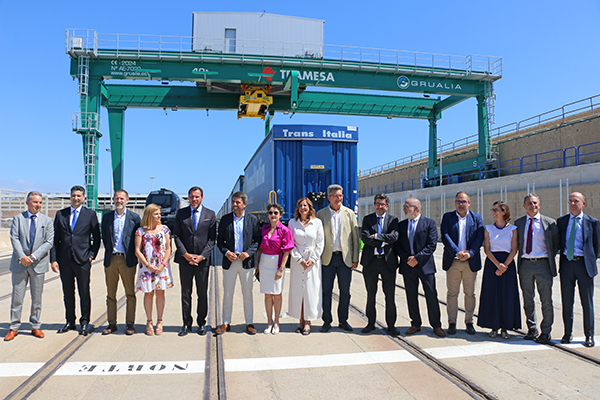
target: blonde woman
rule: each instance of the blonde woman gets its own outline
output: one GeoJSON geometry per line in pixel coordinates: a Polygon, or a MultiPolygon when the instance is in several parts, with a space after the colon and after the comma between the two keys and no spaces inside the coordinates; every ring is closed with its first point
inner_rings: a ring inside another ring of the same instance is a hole
{"type": "Polygon", "coordinates": [[[171,237],[169,228],[161,224],[161,216],[160,207],[154,204],[150,204],[145,208],[140,228],[135,233],[136,255],[139,261],[139,271],[135,289],[144,292],[144,307],[147,318],[146,334],[150,336],[155,334],[160,335],[163,331],[162,321],[165,302],[165,290],[174,286],[171,271],[168,261],[171,254],[171,237]],[[153,299],[156,292],[157,324],[154,330],[152,319],[153,307],[153,299]]]}

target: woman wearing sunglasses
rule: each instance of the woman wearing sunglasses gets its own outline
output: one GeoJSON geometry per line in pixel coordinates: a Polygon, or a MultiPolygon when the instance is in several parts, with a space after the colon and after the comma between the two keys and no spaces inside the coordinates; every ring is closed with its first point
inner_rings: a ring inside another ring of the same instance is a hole
{"type": "Polygon", "coordinates": [[[268,325],[264,332],[266,334],[270,333],[275,334],[279,333],[279,319],[282,307],[282,293],[285,268],[290,251],[294,248],[294,244],[292,235],[289,229],[283,225],[280,221],[283,211],[283,207],[278,204],[268,204],[266,208],[270,223],[262,227],[261,231],[262,237],[262,241],[258,253],[258,266],[257,270],[260,277],[260,289],[261,293],[265,294],[265,305],[268,321],[268,325]]]}
{"type": "Polygon", "coordinates": [[[493,203],[492,212],[494,223],[485,227],[484,250],[487,257],[484,268],[480,299],[480,306],[478,316],[478,326],[492,329],[488,334],[491,338],[497,337],[499,328],[503,339],[509,339],[508,330],[521,328],[521,313],[517,280],[517,276],[514,258],[517,252],[518,246],[516,226],[509,224],[511,218],[510,210],[507,204],[501,201],[493,203]]]}

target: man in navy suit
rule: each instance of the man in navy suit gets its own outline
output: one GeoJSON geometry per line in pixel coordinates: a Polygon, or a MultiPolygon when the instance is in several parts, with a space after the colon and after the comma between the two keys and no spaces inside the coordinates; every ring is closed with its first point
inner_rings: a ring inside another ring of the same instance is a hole
{"type": "Polygon", "coordinates": [[[569,209],[570,213],[557,219],[557,224],[560,234],[560,275],[563,315],[564,333],[561,343],[570,343],[572,339],[574,294],[576,282],[578,287],[583,311],[585,341],[584,346],[589,347],[594,347],[594,312],[593,301],[594,279],[598,272],[597,267],[597,260],[600,255],[600,222],[596,219],[583,213],[583,209],[586,203],[584,195],[578,192],[573,192],[569,197],[569,209]]]}
{"type": "Polygon", "coordinates": [[[466,192],[460,191],[455,195],[455,211],[445,213],[442,219],[441,228],[442,240],[444,244],[443,263],[443,268],[447,273],[447,307],[449,327],[447,333],[451,335],[456,334],[456,324],[458,309],[458,294],[462,283],[465,296],[465,318],[466,330],[468,334],[476,334],[473,324],[473,316],[476,302],[474,293],[477,271],[481,270],[481,260],[480,251],[484,238],[484,226],[482,216],[469,210],[471,202],[469,196],[466,192]]]}
{"type": "Polygon", "coordinates": [[[364,246],[362,251],[361,264],[363,268],[363,275],[367,292],[366,314],[368,319],[368,324],[361,333],[368,333],[375,330],[376,312],[376,297],[379,276],[381,276],[385,302],[387,330],[391,336],[396,337],[399,333],[395,326],[397,315],[395,300],[395,282],[398,265],[397,255],[394,249],[394,244],[398,238],[398,218],[388,213],[389,201],[388,196],[381,194],[377,194],[374,199],[375,213],[364,216],[362,225],[361,236],[364,246]]]}
{"type": "Polygon", "coordinates": [[[396,243],[396,251],[400,258],[400,268],[399,273],[403,275],[407,301],[412,326],[406,331],[406,335],[411,335],[420,331],[422,322],[419,309],[418,291],[419,279],[422,283],[426,299],[429,321],[436,335],[440,337],[446,337],[445,333],[441,327],[441,318],[435,279],[435,261],[433,255],[437,246],[437,228],[434,220],[422,216],[420,212],[421,204],[417,198],[408,198],[402,207],[406,218],[399,223],[399,237],[396,243]]]}
{"type": "Polygon", "coordinates": [[[223,300],[223,324],[215,331],[218,335],[230,330],[233,298],[237,276],[239,276],[242,292],[246,325],[246,333],[252,335],[256,334],[256,329],[253,324],[253,304],[252,287],[255,264],[254,256],[258,250],[262,239],[260,225],[257,217],[249,213],[244,213],[248,198],[246,194],[240,191],[232,195],[232,212],[222,217],[218,229],[217,245],[223,256],[223,285],[224,289],[223,300]]]}
{"type": "Polygon", "coordinates": [[[113,199],[116,209],[103,215],[101,227],[102,239],[105,249],[104,257],[105,277],[107,288],[107,312],[108,326],[101,334],[107,335],[117,331],[117,301],[116,297],[119,279],[121,277],[126,295],[126,335],[133,335],[135,331],[134,327],[136,306],[135,283],[137,275],[137,259],[135,255],[135,232],[140,226],[142,218],[137,214],[125,208],[129,200],[127,191],[121,189],[115,192],[113,199]]]}
{"type": "Polygon", "coordinates": [[[63,290],[66,313],[66,323],[57,333],[64,333],[70,330],[75,330],[76,317],[75,312],[75,281],[77,281],[77,287],[80,299],[81,315],[80,319],[81,329],[80,334],[86,336],[89,332],[90,311],[91,307],[90,290],[90,278],[91,262],[97,257],[101,238],[99,223],[95,212],[82,205],[85,198],[85,189],[80,186],[71,187],[70,196],[71,206],[57,212],[54,221],[54,247],[51,253],[52,270],[60,275],[63,290]]]}
{"type": "Polygon", "coordinates": [[[193,280],[196,279],[196,292],[198,297],[197,312],[198,334],[203,335],[207,334],[206,321],[208,300],[207,296],[210,265],[210,258],[216,239],[216,217],[214,211],[202,206],[203,191],[200,187],[194,186],[188,192],[189,207],[182,208],[177,212],[173,231],[176,247],[175,261],[179,263],[183,325],[177,336],[184,336],[192,330],[191,299],[193,280]]]}

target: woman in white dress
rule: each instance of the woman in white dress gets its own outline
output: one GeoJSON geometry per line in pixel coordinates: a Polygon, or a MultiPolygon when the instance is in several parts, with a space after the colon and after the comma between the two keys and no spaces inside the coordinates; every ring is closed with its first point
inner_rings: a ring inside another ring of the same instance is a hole
{"type": "Polygon", "coordinates": [[[322,312],[321,254],[324,248],[324,233],[322,223],[316,216],[316,212],[310,199],[303,197],[298,200],[294,219],[289,221],[289,228],[293,235],[295,248],[291,250],[291,267],[289,297],[289,315],[300,320],[296,332],[306,336],[310,334],[311,321],[321,318],[322,312]]]}

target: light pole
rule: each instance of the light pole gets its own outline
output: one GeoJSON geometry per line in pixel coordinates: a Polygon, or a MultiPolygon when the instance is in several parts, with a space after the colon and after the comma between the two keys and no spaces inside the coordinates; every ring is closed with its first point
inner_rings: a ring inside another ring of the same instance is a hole
{"type": "Polygon", "coordinates": [[[152,191],[154,191],[154,179],[155,181],[156,177],[151,177],[149,178],[152,182],[152,191]]]}
{"type": "Polygon", "coordinates": [[[444,185],[443,184],[443,180],[442,163],[442,141],[439,137],[435,139],[438,141],[439,141],[439,148],[440,166],[440,186],[444,185]]]}
{"type": "MultiPolygon", "coordinates": [[[[111,181],[109,193],[110,193],[110,202],[111,208],[112,210],[113,202],[113,197],[112,193],[113,187],[113,173],[111,170],[110,175],[110,179],[111,181]]],[[[111,151],[111,150],[107,148],[106,150],[110,155],[111,151]]],[[[111,165],[112,167],[112,163],[111,161],[111,165]]]]}

